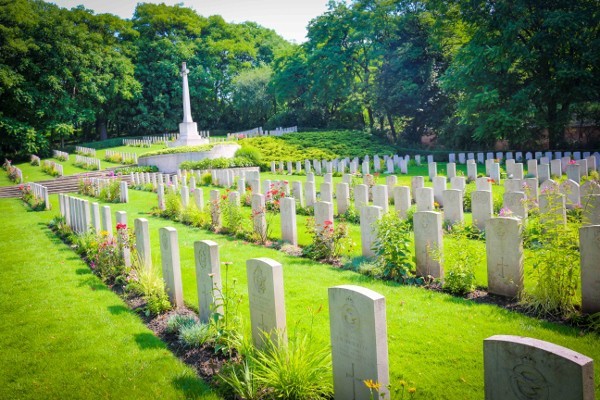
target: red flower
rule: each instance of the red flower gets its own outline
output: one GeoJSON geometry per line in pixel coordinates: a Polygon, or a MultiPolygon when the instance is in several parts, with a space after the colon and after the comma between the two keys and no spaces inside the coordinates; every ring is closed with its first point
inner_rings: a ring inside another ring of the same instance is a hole
{"type": "Polygon", "coordinates": [[[117,223],[116,228],[118,231],[121,230],[127,229],[127,225],[123,223],[117,223]]]}
{"type": "Polygon", "coordinates": [[[333,221],[329,220],[325,220],[327,221],[324,221],[324,226],[327,227],[333,224],[333,221]]]}

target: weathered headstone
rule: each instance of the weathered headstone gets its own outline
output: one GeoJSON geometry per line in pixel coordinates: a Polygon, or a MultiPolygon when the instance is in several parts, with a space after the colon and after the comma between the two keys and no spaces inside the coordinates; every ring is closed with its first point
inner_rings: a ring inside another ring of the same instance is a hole
{"type": "Polygon", "coordinates": [[[102,230],[100,214],[100,210],[99,203],[95,202],[91,204],[91,220],[92,224],[93,232],[97,234],[102,230]]]}
{"type": "Polygon", "coordinates": [[[451,190],[443,190],[443,200],[444,220],[448,221],[452,224],[461,223],[464,221],[463,204],[463,194],[461,190],[449,189],[451,190]]]}
{"type": "Polygon", "coordinates": [[[255,258],[246,261],[248,289],[248,296],[250,308],[250,316],[253,342],[256,347],[263,348],[265,341],[265,336],[269,336],[277,344],[280,337],[283,341],[287,341],[285,306],[282,265],[274,260],[266,258],[255,258]]]}
{"type": "Polygon", "coordinates": [[[567,178],[579,184],[580,180],[580,168],[579,164],[570,164],[567,166],[566,175],[567,173],[567,178]]]}
{"type": "Polygon", "coordinates": [[[333,191],[332,184],[327,182],[325,182],[321,184],[320,189],[320,197],[321,201],[329,202],[332,203],[333,201],[333,191]]]}
{"type": "Polygon", "coordinates": [[[484,364],[485,400],[593,400],[595,396],[593,362],[591,358],[564,347],[540,340],[525,337],[502,335],[495,335],[484,340],[484,364]]]}
{"type": "Polygon", "coordinates": [[[182,206],[185,210],[189,205],[189,188],[185,185],[181,187],[181,193],[180,191],[181,201],[182,206]]]}
{"type": "Polygon", "coordinates": [[[527,173],[536,177],[538,176],[538,169],[537,160],[528,160],[527,163],[527,173]]]}
{"type": "Polygon", "coordinates": [[[473,163],[467,163],[467,176],[470,181],[474,181],[477,177],[477,164],[473,163]]]}
{"type": "Polygon", "coordinates": [[[393,189],[394,203],[395,209],[401,218],[406,218],[407,212],[411,206],[410,188],[407,186],[395,186],[393,189]]]}
{"type": "Polygon", "coordinates": [[[215,228],[220,228],[222,224],[222,220],[221,216],[222,212],[221,207],[221,201],[220,194],[219,190],[210,190],[210,205],[211,225],[215,228]]]}
{"type": "Polygon", "coordinates": [[[523,256],[522,223],[518,218],[508,217],[500,217],[496,218],[491,218],[486,225],[486,246],[487,262],[488,290],[490,293],[509,297],[518,297],[523,287],[523,256]]]}
{"type": "Polygon", "coordinates": [[[219,248],[216,242],[208,240],[204,240],[194,242],[195,265],[196,273],[197,289],[199,305],[199,318],[201,322],[205,323],[209,322],[213,313],[222,313],[222,304],[224,300],[222,290],[220,267],[219,248]]]}
{"type": "Polygon", "coordinates": [[[446,167],[447,171],[447,178],[450,179],[456,176],[456,164],[453,162],[449,163],[448,163],[446,167]]]}
{"type": "Polygon", "coordinates": [[[434,211],[434,196],[433,189],[429,187],[422,187],[417,189],[416,198],[416,203],[417,211],[434,211]]]}
{"type": "Polygon", "coordinates": [[[433,177],[437,176],[437,163],[433,162],[430,162],[428,165],[428,174],[430,181],[433,180],[433,177]]]}
{"type": "Polygon", "coordinates": [[[381,385],[377,394],[383,398],[388,396],[389,373],[385,297],[369,289],[351,285],[343,285],[328,289],[334,389],[334,400],[367,400],[371,398],[371,393],[363,381],[370,380],[381,385]]]}
{"type": "Polygon", "coordinates": [[[411,178],[411,190],[413,197],[413,201],[416,201],[416,189],[424,187],[424,177],[422,176],[414,176],[412,177],[411,178]]]}
{"type": "Polygon", "coordinates": [[[388,212],[389,204],[387,186],[385,185],[376,185],[372,187],[373,195],[373,205],[381,208],[384,214],[388,212]]]}
{"type": "Polygon", "coordinates": [[[176,307],[184,307],[179,251],[177,232],[175,228],[171,227],[165,227],[159,229],[161,256],[163,277],[169,298],[172,305],[176,307]]]}
{"type": "Polygon", "coordinates": [[[314,209],[315,217],[315,229],[318,231],[322,231],[324,227],[328,225],[333,228],[333,204],[329,202],[324,202],[320,201],[315,203],[314,209]]]}
{"type": "Polygon", "coordinates": [[[475,182],[476,186],[476,190],[481,191],[492,191],[492,187],[491,178],[485,177],[479,177],[481,178],[477,178],[475,182]]]}
{"type": "Polygon", "coordinates": [[[562,174],[562,167],[560,158],[555,160],[551,160],[550,164],[551,176],[554,177],[560,177],[562,174]]]}
{"type": "Polygon", "coordinates": [[[194,198],[195,204],[198,209],[198,210],[203,211],[204,207],[204,196],[202,188],[196,188],[194,191],[194,198]]]}
{"type": "Polygon", "coordinates": [[[359,184],[361,185],[357,185],[354,187],[354,191],[355,209],[359,212],[361,211],[360,210],[363,206],[368,205],[368,186],[363,184],[359,184]]]}
{"type": "Polygon", "coordinates": [[[152,266],[151,247],[150,242],[149,227],[148,220],[143,218],[138,218],[134,220],[134,229],[136,241],[136,249],[138,256],[139,261],[146,270],[150,270],[152,266]]]}
{"type": "Polygon", "coordinates": [[[580,260],[581,270],[582,312],[592,314],[600,312],[600,263],[597,261],[600,260],[600,225],[592,225],[579,228],[580,260]]]}
{"type": "Polygon", "coordinates": [[[435,278],[443,279],[444,275],[444,271],[441,260],[443,252],[442,227],[442,217],[441,213],[430,211],[418,211],[413,215],[414,227],[414,236],[415,248],[416,268],[418,276],[431,276],[435,278]]]}
{"type": "Polygon", "coordinates": [[[547,180],[550,179],[550,168],[548,164],[541,164],[537,166],[538,175],[539,182],[542,183],[547,180]]]}
{"type": "Polygon", "coordinates": [[[464,192],[466,188],[466,179],[461,176],[457,176],[452,178],[450,184],[450,188],[455,190],[459,190],[464,193],[464,192]]]}
{"type": "Polygon", "coordinates": [[[446,189],[446,177],[441,176],[437,176],[433,178],[433,187],[434,201],[436,202],[441,206],[443,206],[443,193],[446,189]]]}
{"type": "Polygon", "coordinates": [[[566,196],[566,204],[568,209],[574,208],[580,205],[580,189],[579,184],[572,180],[568,179],[559,185],[560,192],[566,196]]]}
{"type": "Polygon", "coordinates": [[[473,224],[480,230],[484,230],[486,225],[487,221],[493,217],[493,199],[491,191],[482,191],[478,190],[471,193],[471,207],[473,224]]]}
{"type": "Polygon", "coordinates": [[[586,196],[582,202],[582,209],[583,213],[582,218],[582,223],[585,225],[600,225],[600,194],[591,194],[586,196]]]}
{"type": "Polygon", "coordinates": [[[296,202],[294,198],[289,197],[285,197],[280,200],[281,231],[282,233],[282,240],[289,243],[293,245],[297,245],[298,243],[297,235],[296,214],[296,202]]]}
{"type": "Polygon", "coordinates": [[[266,213],[265,200],[265,195],[258,193],[253,193],[251,201],[252,216],[253,222],[253,228],[254,232],[258,235],[261,240],[266,240],[268,232],[267,231],[266,213]]]}
{"type": "Polygon", "coordinates": [[[305,184],[305,203],[306,207],[314,207],[314,205],[316,201],[316,192],[315,185],[314,181],[307,181],[305,184]]]}
{"type": "Polygon", "coordinates": [[[528,213],[526,201],[526,197],[524,192],[505,192],[503,196],[503,208],[510,210],[514,215],[522,219],[527,219],[528,213]]]}
{"type": "Polygon", "coordinates": [[[102,206],[101,211],[102,230],[107,232],[108,236],[112,237],[113,230],[112,225],[112,219],[110,206],[102,206]]]}
{"type": "Polygon", "coordinates": [[[342,182],[337,184],[336,192],[337,206],[338,214],[341,215],[345,214],[348,209],[350,205],[350,201],[349,186],[347,183],[342,182]]]}
{"type": "Polygon", "coordinates": [[[381,218],[383,211],[381,207],[377,206],[365,206],[360,209],[360,227],[361,237],[362,253],[363,257],[372,257],[376,255],[372,248],[377,236],[377,231],[375,225],[377,221],[381,218]]]}

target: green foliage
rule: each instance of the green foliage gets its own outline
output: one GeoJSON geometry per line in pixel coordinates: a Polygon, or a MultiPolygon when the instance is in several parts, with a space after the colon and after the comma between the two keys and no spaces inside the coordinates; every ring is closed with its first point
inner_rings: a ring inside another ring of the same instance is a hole
{"type": "Polygon", "coordinates": [[[344,222],[339,222],[334,226],[333,221],[325,221],[323,226],[318,226],[315,222],[313,218],[307,218],[307,232],[312,236],[312,243],[303,248],[303,255],[314,260],[318,260],[328,262],[336,262],[341,256],[346,249],[354,245],[348,235],[348,227],[344,222]]]}
{"type": "Polygon", "coordinates": [[[188,315],[174,314],[167,320],[166,331],[170,333],[177,334],[184,327],[190,326],[196,324],[197,321],[195,317],[188,315]]]}
{"type": "Polygon", "coordinates": [[[251,161],[256,165],[260,165],[262,161],[261,151],[257,148],[251,145],[244,141],[242,141],[242,147],[236,151],[235,155],[236,159],[238,157],[245,158],[251,161]]]}
{"type": "Polygon", "coordinates": [[[291,399],[305,399],[314,400],[331,398],[333,391],[331,380],[331,370],[330,351],[325,347],[318,347],[312,344],[310,336],[301,334],[295,335],[286,343],[281,334],[273,338],[269,335],[265,335],[265,342],[262,349],[252,349],[246,356],[246,360],[240,364],[231,365],[219,375],[220,380],[224,383],[238,396],[249,399],[263,398],[262,393],[269,393],[272,398],[291,399]]]}
{"type": "Polygon", "coordinates": [[[210,186],[212,183],[212,174],[208,172],[201,175],[201,184],[204,186],[210,186]]]}
{"type": "Polygon", "coordinates": [[[120,185],[120,180],[112,179],[107,185],[103,186],[99,193],[98,198],[103,201],[109,203],[116,203],[120,201],[120,196],[121,192],[120,185]]]}
{"type": "Polygon", "coordinates": [[[143,173],[147,172],[151,173],[155,172],[159,172],[158,168],[155,166],[135,166],[133,167],[129,166],[127,167],[118,167],[113,171],[117,174],[124,175],[137,172],[140,173],[144,172],[143,173]]]}
{"type": "Polygon", "coordinates": [[[383,278],[399,282],[410,283],[413,281],[414,271],[415,267],[412,258],[412,251],[410,241],[410,228],[407,222],[401,219],[394,212],[390,212],[386,214],[375,224],[376,238],[373,248],[379,263],[383,269],[382,274],[383,278]]]}
{"type": "Polygon", "coordinates": [[[209,151],[217,145],[226,144],[232,144],[235,142],[220,142],[218,143],[211,143],[202,145],[188,146],[184,146],[172,147],[159,150],[152,151],[141,154],[138,158],[150,157],[151,156],[170,154],[175,154],[193,152],[202,152],[209,151]]]}
{"type": "Polygon", "coordinates": [[[469,239],[473,239],[473,233],[478,234],[475,228],[465,225],[456,224],[450,228],[451,232],[450,234],[455,240],[445,242],[443,260],[439,253],[434,252],[434,258],[439,261],[443,261],[446,272],[443,284],[443,290],[455,295],[464,295],[471,292],[475,289],[475,266],[480,258],[480,249],[469,239]]]}
{"type": "Polygon", "coordinates": [[[195,348],[200,348],[206,343],[211,340],[212,336],[210,325],[206,324],[198,323],[193,323],[195,324],[184,325],[179,328],[179,339],[186,347],[195,348]]]}
{"type": "Polygon", "coordinates": [[[162,213],[162,216],[169,219],[177,220],[181,215],[183,210],[183,206],[180,197],[175,193],[168,193],[165,197],[165,209],[162,213]]]}
{"type": "Polygon", "coordinates": [[[21,193],[21,198],[24,202],[28,204],[30,208],[34,211],[42,211],[46,209],[45,202],[43,198],[39,198],[34,195],[34,193],[29,184],[19,185],[19,189],[21,193]]]}
{"type": "Polygon", "coordinates": [[[249,167],[257,166],[258,164],[252,160],[246,157],[241,157],[237,156],[233,158],[222,158],[206,159],[198,161],[186,161],[180,164],[180,169],[187,170],[196,170],[219,169],[249,167]]]}
{"type": "Polygon", "coordinates": [[[573,313],[577,299],[578,284],[580,273],[579,267],[578,230],[580,223],[571,222],[566,225],[562,223],[559,211],[561,204],[558,196],[550,194],[548,198],[548,213],[540,213],[539,217],[530,218],[526,243],[528,243],[531,250],[531,254],[527,262],[532,264],[531,277],[535,285],[523,293],[522,298],[525,305],[540,315],[550,315],[567,316],[573,313]]]}
{"type": "Polygon", "coordinates": [[[171,309],[171,305],[166,288],[164,280],[162,278],[152,266],[148,267],[143,265],[141,261],[136,257],[132,257],[135,261],[133,266],[127,278],[127,290],[141,295],[145,302],[144,310],[146,315],[159,315],[171,309]]]}

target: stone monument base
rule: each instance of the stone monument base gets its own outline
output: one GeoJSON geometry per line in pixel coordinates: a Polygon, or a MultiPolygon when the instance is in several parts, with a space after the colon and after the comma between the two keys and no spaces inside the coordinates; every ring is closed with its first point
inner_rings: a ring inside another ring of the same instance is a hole
{"type": "Polygon", "coordinates": [[[209,139],[203,137],[198,134],[197,128],[197,124],[194,122],[183,122],[179,124],[179,130],[180,134],[178,140],[169,144],[169,147],[192,146],[207,144],[209,143],[209,139]]]}

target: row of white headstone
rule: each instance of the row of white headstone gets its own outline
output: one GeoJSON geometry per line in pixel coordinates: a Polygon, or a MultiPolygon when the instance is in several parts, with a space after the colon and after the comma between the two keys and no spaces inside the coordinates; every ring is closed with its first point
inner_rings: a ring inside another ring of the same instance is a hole
{"type": "Polygon", "coordinates": [[[37,183],[32,182],[27,184],[30,188],[34,197],[38,201],[44,201],[46,211],[51,209],[51,204],[49,198],[48,188],[42,185],[37,183]]]}
{"type": "Polygon", "coordinates": [[[52,169],[58,173],[58,176],[63,176],[64,174],[63,169],[63,165],[50,160],[43,160],[42,162],[44,167],[52,169]]]}
{"type": "Polygon", "coordinates": [[[227,140],[235,140],[245,138],[250,138],[264,136],[281,136],[285,134],[296,133],[298,132],[298,128],[299,127],[295,126],[285,128],[283,127],[278,127],[273,130],[265,130],[261,127],[255,128],[249,130],[227,134],[227,140]]]}
{"type": "Polygon", "coordinates": [[[96,157],[96,149],[80,146],[76,146],[75,150],[76,154],[84,155],[92,157],[96,157]]]}
{"type": "Polygon", "coordinates": [[[100,170],[101,168],[101,163],[100,159],[85,156],[81,155],[76,155],[75,158],[75,162],[79,164],[83,164],[87,166],[90,169],[100,170]]]}
{"type": "Polygon", "coordinates": [[[147,140],[151,142],[153,144],[161,143],[165,143],[169,141],[174,141],[178,139],[179,135],[180,134],[162,134],[164,135],[150,136],[144,136],[143,135],[142,140],[147,140]]]}
{"type": "MultiPolygon", "coordinates": [[[[531,197],[531,192],[506,192],[504,196],[505,208],[518,218],[494,217],[490,182],[481,178],[478,190],[471,193],[474,225],[486,231],[486,239],[489,292],[516,298],[523,288],[523,257],[521,232],[522,220],[527,219],[526,193],[531,197]],[[498,225],[501,232],[514,231],[515,235],[493,235],[493,228],[498,225]],[[503,249],[497,256],[493,249],[503,249]],[[510,262],[506,253],[515,256],[510,262]],[[515,221],[520,225],[514,229],[515,221]]],[[[417,211],[414,215],[415,252],[418,276],[430,276],[440,279],[444,279],[443,258],[443,220],[453,223],[463,222],[463,189],[441,190],[444,207],[444,214],[434,211],[434,189],[424,186],[424,177],[413,177],[412,183],[416,193],[417,211]]],[[[251,205],[254,231],[262,238],[267,233],[265,206],[272,191],[282,191],[285,195],[280,201],[282,241],[297,245],[296,204],[302,205],[302,182],[293,182],[293,197],[291,197],[287,181],[274,182],[264,181],[265,194],[252,192],[251,205]]],[[[364,184],[353,186],[356,208],[360,213],[362,255],[366,257],[374,257],[373,247],[377,234],[373,225],[389,210],[388,185],[375,185],[370,188],[364,184]],[[373,197],[373,206],[369,205],[369,195],[373,197]]],[[[326,226],[333,228],[334,220],[332,181],[322,183],[320,201],[315,201],[314,180],[305,183],[306,193],[313,192],[309,198],[313,203],[316,228],[321,229],[326,226]]],[[[555,218],[557,223],[566,224],[565,195],[551,189],[549,180],[542,184],[542,192],[539,196],[541,214],[547,218],[555,218]]],[[[600,226],[600,187],[594,182],[588,182],[596,193],[587,195],[587,204],[584,210],[584,221],[585,225],[600,226]]],[[[411,189],[406,186],[396,186],[392,175],[389,179],[393,189],[395,207],[400,218],[405,218],[411,203],[411,189]]],[[[337,185],[338,214],[342,214],[350,205],[349,184],[342,182],[337,185]]],[[[600,272],[600,268],[595,269],[587,260],[594,260],[589,254],[595,251],[593,243],[582,242],[581,257],[583,270],[600,272]]],[[[245,193],[246,185],[243,177],[238,182],[238,191],[229,192],[227,200],[236,207],[240,207],[240,195],[245,193]]],[[[587,299],[599,298],[595,301],[600,311],[600,288],[592,288],[582,296],[587,299]]],[[[211,210],[212,226],[221,227],[220,209],[214,206],[211,210]]],[[[204,207],[202,190],[197,188],[194,195],[196,205],[201,211],[204,207]]],[[[184,207],[190,206],[188,186],[182,186],[181,199],[184,207]]],[[[210,190],[210,202],[221,202],[220,190],[210,190]]],[[[440,179],[445,188],[446,177],[435,177],[434,186],[440,179]]],[[[159,205],[164,206],[164,196],[159,191],[159,205]]],[[[537,184],[533,183],[532,190],[537,194],[537,184]]]]}
{"type": "Polygon", "coordinates": [[[69,154],[65,152],[57,150],[53,150],[53,158],[65,160],[68,160],[69,156],[69,154]]]}
{"type": "MultiPolygon", "coordinates": [[[[551,343],[528,338],[508,336],[492,336],[484,341],[484,378],[486,398],[521,399],[529,393],[544,394],[544,398],[577,399],[594,399],[593,359],[551,343]]],[[[389,372],[385,297],[367,288],[350,285],[329,288],[330,331],[335,399],[370,399],[372,394],[363,381],[371,380],[382,385],[379,394],[388,395],[389,372]]],[[[251,329],[254,345],[262,347],[267,334],[275,341],[286,340],[287,329],[282,264],[267,258],[257,258],[246,262],[251,329]]],[[[215,242],[205,240],[194,242],[199,317],[202,322],[208,322],[216,307],[221,307],[214,293],[222,293],[219,249],[215,242]]],[[[83,233],[90,229],[98,232],[102,229],[113,235],[110,206],[103,206],[101,215],[98,203],[92,203],[90,210],[89,201],[59,194],[60,211],[75,232],[83,233]]],[[[163,278],[171,303],[176,307],[184,306],[177,230],[171,226],[159,229],[163,278]]],[[[145,267],[152,268],[150,240],[147,220],[138,217],[135,221],[136,248],[145,267]]],[[[520,229],[520,220],[512,218],[497,218],[490,222],[489,233],[515,241],[514,231],[520,229]]],[[[594,242],[596,252],[585,256],[597,260],[600,253],[599,246],[600,226],[582,228],[587,239],[594,242]]],[[[494,251],[501,255],[500,272],[508,275],[510,261],[503,258],[513,250],[502,245],[494,251]]],[[[415,214],[415,224],[428,225],[427,216],[439,213],[426,212],[415,214]]],[[[116,212],[117,223],[127,224],[126,213],[116,212]]]]}
{"type": "Polygon", "coordinates": [[[122,143],[124,146],[141,147],[151,147],[152,143],[153,143],[151,140],[147,139],[123,139],[122,143]]]}
{"type": "MultiPolygon", "coordinates": [[[[379,395],[383,397],[389,395],[389,371],[386,310],[385,296],[366,288],[353,285],[343,285],[328,288],[330,327],[330,336],[335,399],[372,399],[372,394],[364,381],[369,380],[380,384],[379,395]]],[[[544,398],[569,399],[594,399],[594,381],[593,360],[569,349],[535,339],[503,335],[489,337],[484,342],[484,381],[486,398],[505,400],[531,398],[526,396],[532,393],[543,394],[544,398]]],[[[275,343],[287,342],[287,328],[282,264],[267,258],[254,258],[246,261],[251,330],[254,345],[261,349],[268,335],[275,343]]],[[[218,244],[208,240],[194,242],[199,319],[206,323],[216,308],[222,307],[215,293],[222,293],[222,287],[218,244]]],[[[159,230],[163,275],[171,303],[176,307],[183,306],[183,286],[181,276],[177,230],[171,227],[166,227],[159,230]]],[[[136,222],[136,240],[148,241],[146,245],[149,250],[148,233],[141,230],[142,223],[139,218],[136,222]]]]}
{"type": "Polygon", "coordinates": [[[116,156],[120,156],[122,160],[123,164],[126,161],[131,161],[128,163],[137,164],[138,160],[138,157],[136,153],[121,152],[110,150],[106,150],[105,155],[105,159],[109,159],[111,157],[116,156]]]}

